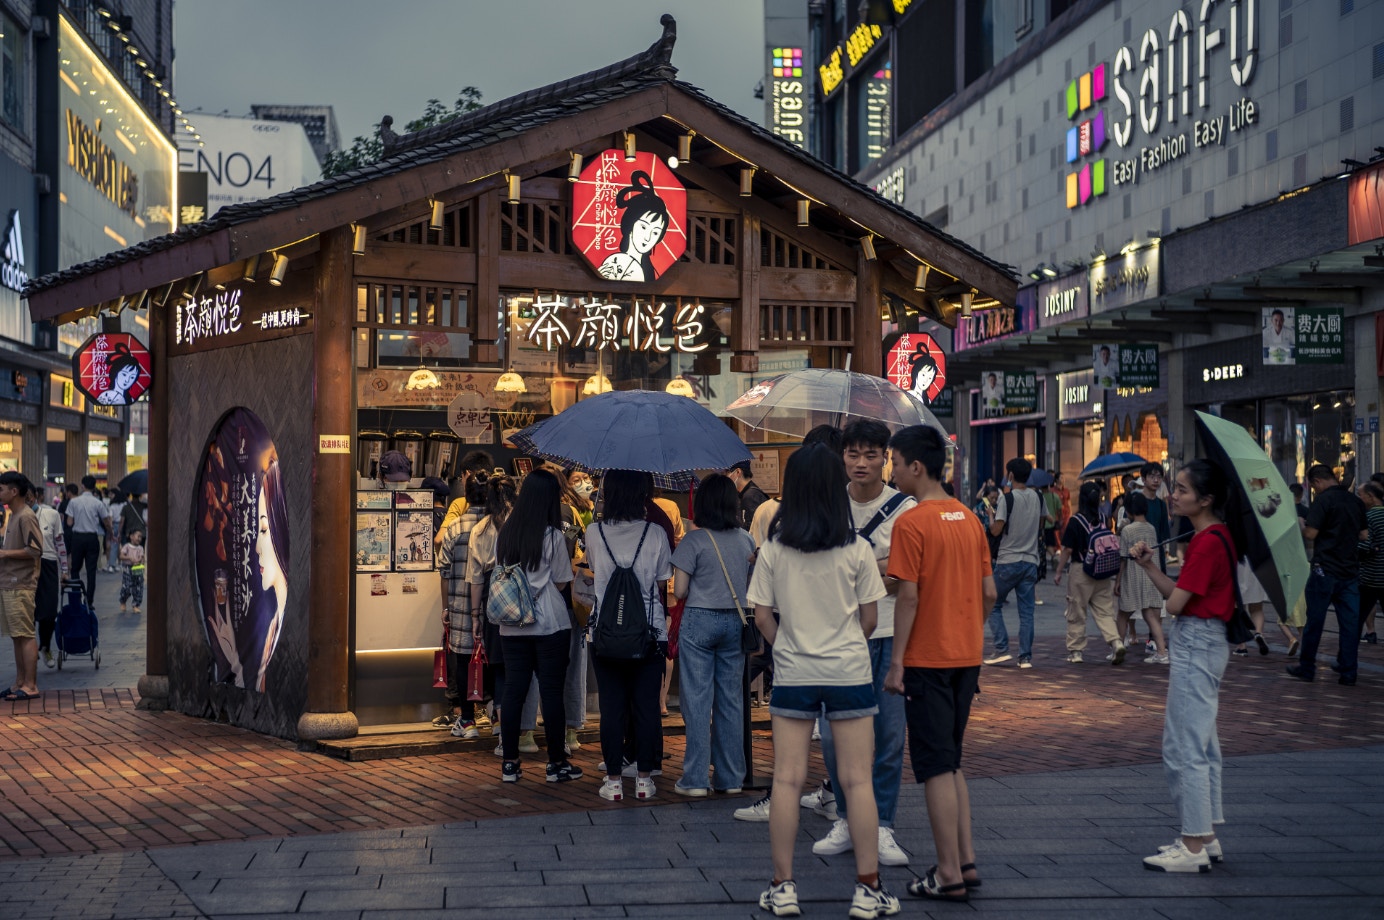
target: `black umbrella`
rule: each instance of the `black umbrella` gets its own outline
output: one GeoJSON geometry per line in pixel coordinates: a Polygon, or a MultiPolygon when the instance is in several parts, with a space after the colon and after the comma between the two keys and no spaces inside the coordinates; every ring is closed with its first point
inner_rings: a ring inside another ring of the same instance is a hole
{"type": "Polygon", "coordinates": [[[127,475],[119,482],[116,488],[120,491],[130,495],[139,496],[148,493],[148,469],[141,469],[127,475]]]}

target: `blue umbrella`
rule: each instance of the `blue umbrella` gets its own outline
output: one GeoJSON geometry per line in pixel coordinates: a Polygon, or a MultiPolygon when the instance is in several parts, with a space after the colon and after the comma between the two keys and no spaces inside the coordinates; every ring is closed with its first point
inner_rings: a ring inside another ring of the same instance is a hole
{"type": "Polygon", "coordinates": [[[662,481],[686,485],[693,479],[692,471],[702,469],[722,470],[752,457],[748,448],[725,423],[693,399],[661,392],[636,390],[610,392],[588,397],[559,413],[511,436],[510,441],[525,453],[589,471],[625,469],[659,474],[662,481]]]}
{"type": "Polygon", "coordinates": [[[1033,488],[1040,488],[1052,485],[1054,481],[1053,475],[1048,471],[1041,469],[1034,469],[1030,475],[1027,485],[1033,488]]]}
{"type": "Polygon", "coordinates": [[[1104,478],[1119,475],[1130,472],[1138,472],[1147,461],[1136,454],[1128,452],[1119,452],[1098,457],[1086,466],[1079,474],[1079,478],[1084,479],[1104,478]]]}

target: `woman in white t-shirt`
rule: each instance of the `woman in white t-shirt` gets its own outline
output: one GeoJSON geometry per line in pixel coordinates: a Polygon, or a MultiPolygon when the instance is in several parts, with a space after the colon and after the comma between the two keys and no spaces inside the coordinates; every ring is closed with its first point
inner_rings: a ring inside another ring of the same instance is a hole
{"type": "Polygon", "coordinates": [[[878,815],[872,787],[873,717],[877,710],[867,638],[876,626],[878,601],[887,595],[870,545],[855,535],[846,487],[847,474],[840,454],[816,443],[797,450],[786,463],[780,509],[771,526],[768,541],[760,548],[748,595],[762,633],[774,645],[775,679],[770,702],[775,750],[774,788],[770,807],[770,838],[775,877],[760,899],[761,908],[777,915],[797,916],[798,905],[793,873],[794,844],[798,829],[799,795],[805,779],[813,724],[823,710],[834,731],[840,787],[836,794],[845,796],[858,876],[851,914],[874,916],[897,912],[899,901],[881,886],[878,876],[878,815]]]}
{"type": "MultiPolygon", "coordinates": [[[[532,674],[537,673],[548,751],[547,782],[562,782],[580,778],[583,772],[571,764],[564,753],[565,710],[564,695],[571,627],[568,611],[558,586],[571,582],[573,573],[567,545],[561,530],[560,500],[561,490],[557,477],[541,468],[525,476],[514,506],[499,531],[495,546],[496,566],[522,564],[536,609],[536,622],[524,627],[501,625],[500,630],[506,673],[502,711],[520,713],[532,674]]],[[[502,720],[503,782],[516,782],[521,774],[519,758],[519,721],[511,716],[502,720]]]]}
{"type": "Polygon", "coordinates": [[[587,529],[586,544],[587,559],[593,574],[596,600],[588,627],[596,635],[606,591],[617,567],[631,567],[640,588],[651,633],[651,648],[640,658],[605,658],[595,646],[590,653],[599,690],[601,747],[607,768],[600,795],[611,802],[623,799],[622,767],[625,736],[625,716],[628,709],[636,750],[635,798],[648,799],[657,792],[651,774],[661,763],[659,739],[662,731],[659,709],[660,689],[666,664],[667,630],[663,602],[672,573],[669,540],[663,528],[646,520],[646,503],[651,497],[651,480],[646,474],[624,470],[609,470],[602,479],[602,519],[587,529]]]}

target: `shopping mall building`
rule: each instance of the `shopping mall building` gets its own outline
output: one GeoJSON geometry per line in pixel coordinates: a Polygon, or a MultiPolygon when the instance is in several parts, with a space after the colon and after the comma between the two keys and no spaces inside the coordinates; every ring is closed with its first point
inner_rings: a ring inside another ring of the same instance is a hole
{"type": "MultiPolygon", "coordinates": [[[[896,0],[862,3],[767,0],[766,124],[951,234],[1018,270],[1024,279],[1015,304],[961,318],[955,330],[923,322],[948,353],[951,417],[971,489],[1017,453],[1063,473],[1070,486],[1081,467],[1100,453],[1123,449],[1172,463],[1195,455],[1193,410],[1216,412],[1252,430],[1289,480],[1301,480],[1307,464],[1324,461],[1345,473],[1378,468],[1384,309],[1384,4],[1352,0],[896,0]]],[[[893,315],[882,332],[909,331],[917,316],[893,315]]]]}

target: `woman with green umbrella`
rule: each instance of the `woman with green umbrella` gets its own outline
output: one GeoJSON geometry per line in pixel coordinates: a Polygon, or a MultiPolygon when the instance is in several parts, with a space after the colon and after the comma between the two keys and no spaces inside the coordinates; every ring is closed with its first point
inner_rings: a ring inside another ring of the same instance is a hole
{"type": "Polygon", "coordinates": [[[1171,499],[1172,512],[1189,520],[1195,532],[1176,583],[1160,570],[1155,550],[1143,541],[1135,545],[1131,554],[1163,596],[1172,621],[1169,639],[1170,670],[1162,749],[1165,773],[1181,824],[1181,835],[1170,845],[1143,860],[1147,868],[1160,871],[1186,873],[1209,872],[1212,860],[1220,862],[1223,854],[1214,826],[1224,823],[1221,789],[1222,761],[1216,723],[1220,680],[1230,659],[1225,627],[1236,606],[1236,553],[1231,533],[1219,515],[1228,498],[1228,479],[1220,467],[1207,460],[1199,459],[1188,462],[1178,473],[1171,499]]]}

